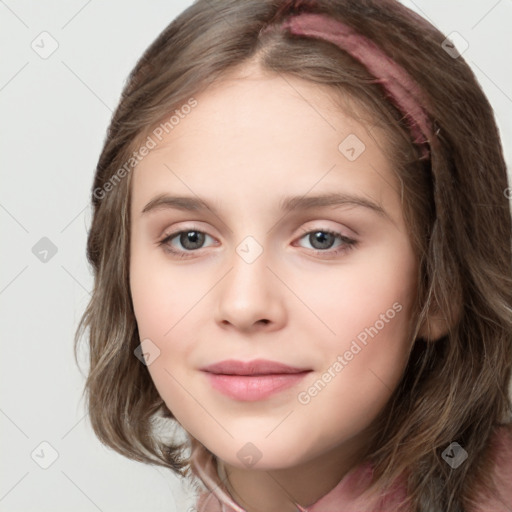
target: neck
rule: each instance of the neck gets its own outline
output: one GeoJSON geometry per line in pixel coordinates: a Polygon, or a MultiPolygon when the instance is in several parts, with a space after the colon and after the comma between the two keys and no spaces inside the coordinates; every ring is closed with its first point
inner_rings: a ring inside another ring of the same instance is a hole
{"type": "Polygon", "coordinates": [[[358,439],[352,439],[308,461],[292,467],[264,470],[246,469],[230,465],[222,461],[217,462],[226,476],[225,481],[226,486],[235,501],[248,512],[297,512],[296,503],[304,507],[310,506],[338,485],[341,479],[359,462],[360,454],[366,445],[367,437],[363,436],[358,439]]]}

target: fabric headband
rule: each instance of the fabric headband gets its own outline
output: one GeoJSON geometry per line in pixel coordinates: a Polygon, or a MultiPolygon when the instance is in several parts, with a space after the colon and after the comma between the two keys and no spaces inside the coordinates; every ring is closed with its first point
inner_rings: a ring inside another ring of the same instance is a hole
{"type": "MultiPolygon", "coordinates": [[[[432,131],[430,119],[421,105],[426,103],[423,98],[424,96],[419,86],[406,71],[379,48],[374,42],[357,32],[349,26],[324,14],[302,12],[304,13],[292,15],[281,24],[281,28],[287,30],[296,35],[323,39],[336,45],[356,59],[370,72],[385,89],[390,99],[404,116],[409,126],[414,142],[421,147],[422,159],[427,159],[430,155],[429,143],[432,136],[432,131]]],[[[269,30],[272,26],[268,26],[262,32],[269,30]]]]}

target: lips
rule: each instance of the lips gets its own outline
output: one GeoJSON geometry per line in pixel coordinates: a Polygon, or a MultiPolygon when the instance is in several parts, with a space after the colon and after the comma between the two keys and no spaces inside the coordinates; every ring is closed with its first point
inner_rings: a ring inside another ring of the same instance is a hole
{"type": "Polygon", "coordinates": [[[212,388],[233,399],[241,401],[254,401],[263,400],[277,393],[296,385],[312,370],[290,366],[277,362],[259,359],[248,362],[229,360],[214,364],[201,369],[205,374],[212,388]]]}
{"type": "Polygon", "coordinates": [[[310,371],[310,369],[293,367],[277,362],[261,359],[246,362],[234,360],[227,360],[216,363],[200,369],[204,371],[215,374],[234,375],[253,375],[292,374],[310,371]]]}

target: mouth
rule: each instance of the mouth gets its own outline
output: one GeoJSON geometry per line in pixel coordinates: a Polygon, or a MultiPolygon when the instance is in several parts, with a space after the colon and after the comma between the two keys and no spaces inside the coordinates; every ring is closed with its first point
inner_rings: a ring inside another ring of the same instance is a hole
{"type": "Polygon", "coordinates": [[[294,367],[268,360],[255,360],[249,362],[226,360],[201,369],[206,375],[212,387],[223,394],[233,399],[241,401],[254,401],[263,400],[275,394],[298,384],[313,369],[294,367]]]}
{"type": "Polygon", "coordinates": [[[200,369],[213,374],[234,375],[245,376],[283,374],[294,374],[312,370],[308,368],[293,367],[279,362],[261,359],[246,362],[234,360],[227,360],[216,363],[200,369]]]}

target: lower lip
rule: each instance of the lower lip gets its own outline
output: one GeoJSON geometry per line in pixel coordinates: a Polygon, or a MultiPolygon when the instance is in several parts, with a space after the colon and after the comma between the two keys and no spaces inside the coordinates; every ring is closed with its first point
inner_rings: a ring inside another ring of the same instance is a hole
{"type": "Polygon", "coordinates": [[[253,401],[262,400],[269,397],[274,394],[294,386],[298,384],[310,371],[291,374],[281,374],[250,376],[216,374],[205,372],[210,381],[212,387],[224,394],[236,400],[247,401],[253,401]]]}

